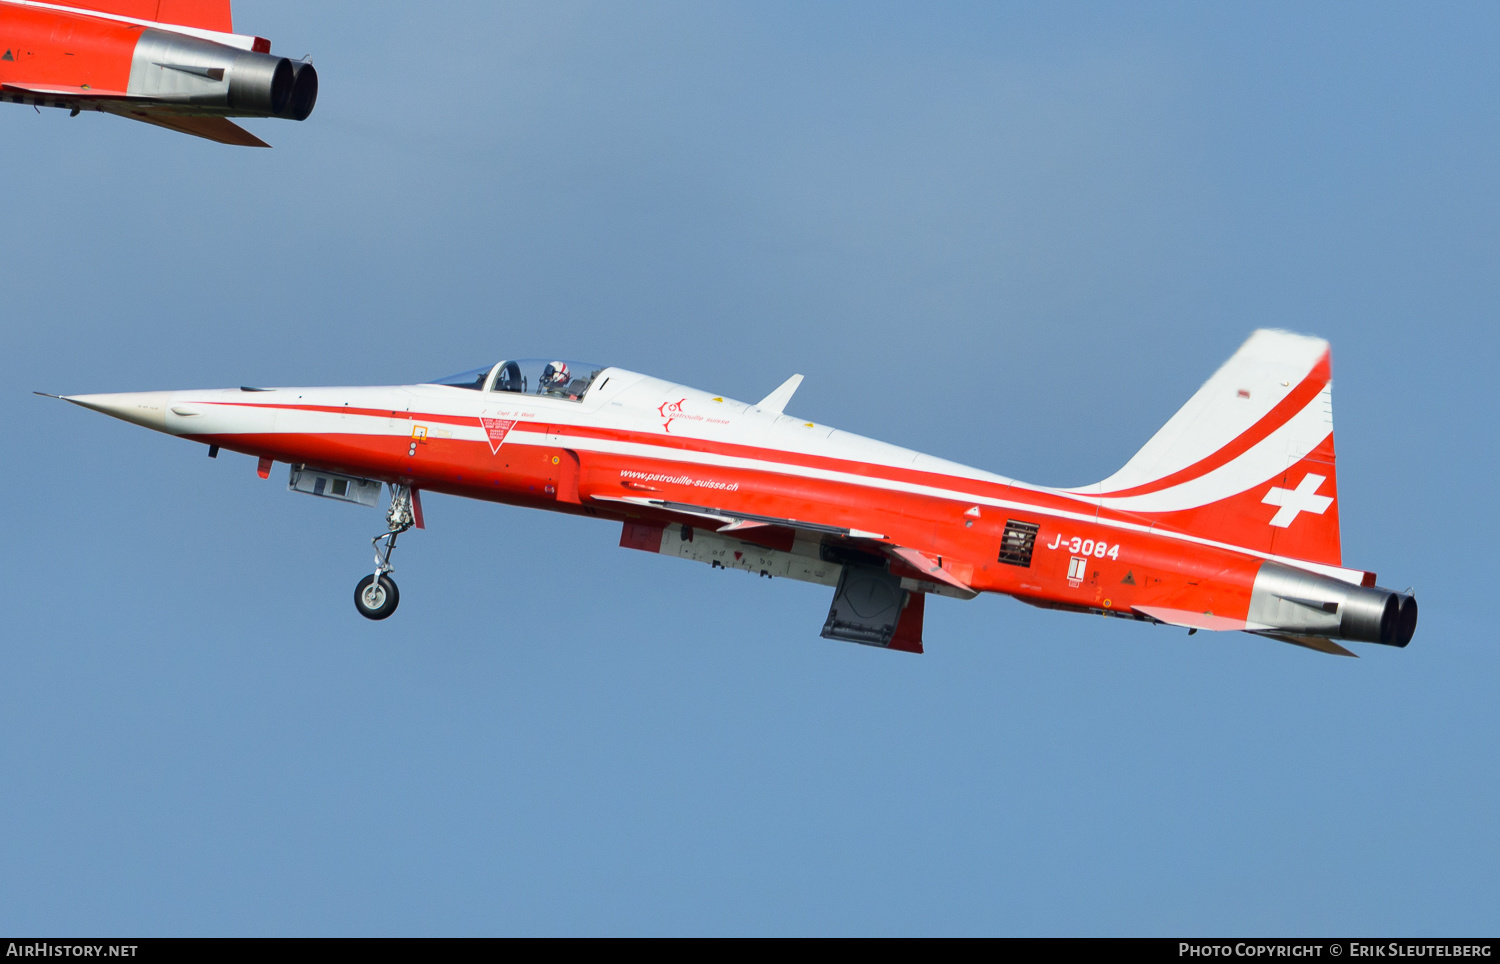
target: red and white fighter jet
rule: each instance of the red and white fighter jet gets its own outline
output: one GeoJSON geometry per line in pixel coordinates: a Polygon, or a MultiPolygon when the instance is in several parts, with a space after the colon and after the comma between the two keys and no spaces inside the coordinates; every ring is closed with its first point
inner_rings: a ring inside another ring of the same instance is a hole
{"type": "Polygon", "coordinates": [[[431,383],[389,387],[236,389],[65,396],[70,402],[169,434],[258,457],[262,478],[276,461],[290,463],[290,489],[372,507],[389,487],[388,530],[375,538],[376,569],[357,584],[355,606],[369,619],[389,617],[399,599],[390,561],[398,534],[422,525],[422,490],[604,518],[622,524],[621,546],[754,573],[826,584],[834,593],[822,636],[921,653],[924,603],[928,594],[968,599],[982,592],[1006,594],[1037,606],[1208,630],[1241,630],[1330,653],[1354,655],[1335,640],[1406,646],[1414,632],[1418,612],[1414,596],[1375,587],[1375,574],[1342,565],[1327,341],[1266,329],[1253,336],[1123,468],[1100,483],[1069,489],[1032,485],[783,414],[802,377],[797,374],[755,405],[617,368],[566,361],[506,360],[431,383]]]}

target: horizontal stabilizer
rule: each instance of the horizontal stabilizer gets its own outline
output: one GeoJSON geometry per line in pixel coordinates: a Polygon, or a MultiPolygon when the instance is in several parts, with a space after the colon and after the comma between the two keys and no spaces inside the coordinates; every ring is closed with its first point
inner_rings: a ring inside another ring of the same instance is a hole
{"type": "Polygon", "coordinates": [[[1357,654],[1349,650],[1330,639],[1324,637],[1295,635],[1274,633],[1255,633],[1272,639],[1330,654],[1358,658],[1357,654]]]}
{"type": "Polygon", "coordinates": [[[105,107],[107,111],[129,119],[136,120],[195,136],[230,145],[268,148],[270,145],[226,118],[213,116],[195,116],[145,108],[105,107]]]}
{"type": "Polygon", "coordinates": [[[764,412],[772,414],[781,414],[803,380],[803,375],[795,374],[759,402],[757,407],[764,412]]]}
{"type": "Polygon", "coordinates": [[[150,104],[149,100],[125,92],[88,87],[6,83],[0,85],[0,92],[27,95],[38,98],[52,98],[57,101],[49,106],[71,106],[77,108],[94,109],[222,143],[241,146],[266,147],[271,146],[226,118],[218,116],[186,114],[150,104]]]}

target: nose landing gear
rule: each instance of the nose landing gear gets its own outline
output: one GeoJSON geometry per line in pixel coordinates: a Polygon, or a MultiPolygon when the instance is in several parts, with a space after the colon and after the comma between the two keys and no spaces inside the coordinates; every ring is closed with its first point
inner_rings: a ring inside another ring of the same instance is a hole
{"type": "Polygon", "coordinates": [[[354,594],[356,608],[362,616],[372,620],[385,619],[395,612],[399,602],[399,590],[389,574],[394,571],[390,558],[396,544],[397,537],[415,524],[412,489],[406,485],[391,484],[392,500],[387,515],[388,531],[373,538],[376,565],[375,572],[362,578],[357,585],[354,594]]]}

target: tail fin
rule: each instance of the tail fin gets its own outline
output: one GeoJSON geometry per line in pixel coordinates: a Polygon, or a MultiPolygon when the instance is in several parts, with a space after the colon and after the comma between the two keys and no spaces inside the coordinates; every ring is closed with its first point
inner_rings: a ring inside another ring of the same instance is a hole
{"type": "Polygon", "coordinates": [[[1102,508],[1146,516],[1162,527],[1284,557],[1338,566],[1341,558],[1332,413],[1330,351],[1326,340],[1280,331],[1259,329],[1119,472],[1081,492],[1097,498],[1102,508]]]}

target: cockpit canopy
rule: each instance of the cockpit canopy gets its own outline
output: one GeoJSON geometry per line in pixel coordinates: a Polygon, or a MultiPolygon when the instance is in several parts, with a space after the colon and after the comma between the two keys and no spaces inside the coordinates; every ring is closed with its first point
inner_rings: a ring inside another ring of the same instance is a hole
{"type": "Polygon", "coordinates": [[[581,400],[597,376],[604,370],[604,366],[583,362],[554,359],[518,359],[504,360],[492,365],[441,378],[429,383],[486,392],[502,392],[545,396],[575,401],[581,400]]]}

